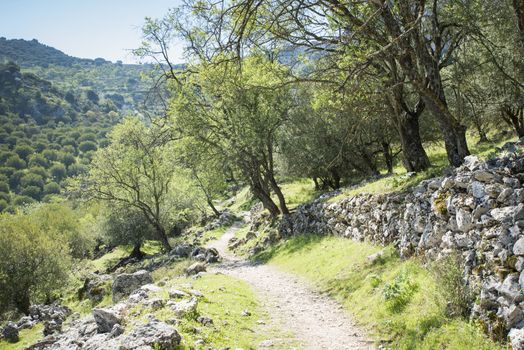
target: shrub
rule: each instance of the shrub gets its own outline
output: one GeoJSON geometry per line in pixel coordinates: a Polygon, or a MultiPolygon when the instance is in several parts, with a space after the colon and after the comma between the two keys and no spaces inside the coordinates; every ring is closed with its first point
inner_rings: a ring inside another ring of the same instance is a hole
{"type": "Polygon", "coordinates": [[[27,160],[29,156],[33,153],[34,153],[34,149],[31,146],[27,145],[19,145],[14,148],[14,152],[21,158],[25,160],[27,160]]]}
{"type": "Polygon", "coordinates": [[[4,212],[8,207],[8,202],[3,199],[0,199],[0,213],[4,212]]]}
{"type": "Polygon", "coordinates": [[[97,148],[96,143],[95,143],[91,141],[85,141],[80,143],[79,148],[80,151],[86,153],[84,152],[95,151],[97,148]]]}
{"type": "Polygon", "coordinates": [[[407,272],[405,271],[395,277],[394,281],[391,283],[385,284],[383,291],[383,295],[389,309],[394,312],[401,312],[409,303],[414,293],[417,289],[417,285],[411,281],[407,272]]]}
{"type": "Polygon", "coordinates": [[[29,157],[29,166],[40,166],[45,168],[49,167],[49,162],[43,155],[39,154],[34,154],[29,157]]]}
{"type": "Polygon", "coordinates": [[[21,170],[17,170],[19,171],[14,171],[11,175],[9,179],[9,185],[11,189],[15,189],[20,185],[21,179],[25,174],[25,172],[21,170]]]}
{"type": "Polygon", "coordinates": [[[67,173],[65,165],[64,165],[60,163],[55,163],[49,170],[51,175],[55,180],[59,181],[65,178],[67,173]]]}
{"type": "Polygon", "coordinates": [[[20,183],[22,187],[35,186],[41,188],[43,188],[44,184],[44,180],[42,176],[38,174],[34,173],[28,173],[24,175],[20,178],[20,183]]]}
{"type": "Polygon", "coordinates": [[[5,182],[1,181],[3,182],[0,182],[0,192],[7,193],[9,193],[9,185],[5,182]]]}
{"type": "Polygon", "coordinates": [[[40,187],[34,186],[27,186],[20,191],[20,195],[30,197],[36,200],[39,200],[41,197],[42,191],[40,187]]]}
{"type": "Polygon", "coordinates": [[[9,193],[1,192],[0,193],[0,200],[3,200],[8,203],[10,202],[10,195],[9,193]]]}
{"type": "Polygon", "coordinates": [[[87,173],[88,169],[87,166],[80,164],[73,164],[68,167],[68,172],[67,170],[68,176],[75,176],[87,173]]]}
{"type": "Polygon", "coordinates": [[[67,167],[76,162],[75,158],[72,154],[66,153],[61,157],[61,162],[67,167]]]}
{"type": "Polygon", "coordinates": [[[44,194],[59,194],[60,192],[60,187],[56,182],[52,182],[47,184],[44,186],[44,194]]]}
{"type": "Polygon", "coordinates": [[[17,169],[24,169],[26,166],[26,162],[17,155],[12,155],[6,160],[5,164],[7,167],[11,167],[17,169]]]}
{"type": "Polygon", "coordinates": [[[0,308],[4,310],[11,306],[15,306],[19,311],[27,313],[31,301],[44,301],[50,299],[52,293],[61,287],[67,278],[67,273],[69,265],[68,255],[63,253],[63,244],[52,232],[46,231],[31,216],[19,214],[15,215],[4,214],[0,216],[0,258],[0,308]]]}
{"type": "Polygon", "coordinates": [[[446,311],[449,317],[468,317],[470,314],[474,293],[465,282],[463,273],[464,261],[460,254],[455,252],[432,264],[431,269],[439,286],[439,291],[444,299],[447,303],[446,311]]]}
{"type": "Polygon", "coordinates": [[[36,202],[33,198],[26,196],[16,196],[13,201],[13,204],[16,206],[20,206],[32,204],[36,202]]]}

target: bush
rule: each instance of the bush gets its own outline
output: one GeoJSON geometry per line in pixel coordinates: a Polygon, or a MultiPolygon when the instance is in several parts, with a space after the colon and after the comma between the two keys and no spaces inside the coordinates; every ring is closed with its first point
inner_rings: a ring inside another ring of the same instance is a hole
{"type": "Polygon", "coordinates": [[[20,191],[20,195],[30,197],[36,200],[39,200],[41,197],[42,191],[40,187],[34,186],[27,186],[20,191]]]}
{"type": "Polygon", "coordinates": [[[25,174],[25,172],[21,170],[19,170],[14,172],[13,172],[9,179],[9,183],[10,189],[15,189],[20,185],[21,179],[25,174]]]}
{"type": "Polygon", "coordinates": [[[5,164],[7,167],[11,167],[17,169],[24,169],[26,166],[26,162],[17,155],[12,155],[6,160],[5,164]]]}
{"type": "Polygon", "coordinates": [[[0,200],[3,200],[8,203],[10,202],[10,195],[9,193],[1,192],[0,193],[0,200]]]}
{"type": "Polygon", "coordinates": [[[60,288],[68,277],[69,260],[68,255],[63,253],[63,242],[58,239],[53,232],[44,230],[35,219],[28,215],[16,214],[18,215],[1,214],[0,219],[0,271],[0,308],[4,310],[14,305],[19,311],[27,313],[31,302],[43,302],[52,298],[52,293],[60,288]]]}
{"type": "Polygon", "coordinates": [[[55,180],[60,181],[65,178],[67,174],[65,165],[64,165],[60,163],[55,163],[49,170],[51,175],[55,180]]]}
{"type": "Polygon", "coordinates": [[[0,213],[4,212],[8,207],[8,202],[3,199],[0,199],[0,213]]]}
{"type": "Polygon", "coordinates": [[[7,193],[9,193],[9,185],[5,182],[1,181],[3,182],[0,182],[0,192],[7,193]]]}
{"type": "Polygon", "coordinates": [[[34,149],[31,146],[27,145],[19,145],[14,148],[14,152],[21,158],[25,160],[27,160],[30,155],[34,153],[34,149]]]}
{"type": "Polygon", "coordinates": [[[41,206],[31,214],[34,220],[41,223],[42,228],[50,232],[54,232],[57,237],[64,242],[63,246],[67,246],[72,257],[77,258],[81,258],[88,257],[94,246],[94,239],[90,233],[91,227],[86,230],[82,230],[80,226],[79,221],[74,211],[69,207],[62,204],[47,204],[41,206]]]}
{"type": "Polygon", "coordinates": [[[35,154],[29,157],[29,166],[40,166],[45,168],[49,167],[49,162],[43,155],[39,154],[35,154]]]}
{"type": "Polygon", "coordinates": [[[22,187],[34,186],[38,187],[42,189],[44,185],[44,180],[42,176],[38,174],[34,173],[28,173],[24,175],[20,178],[20,183],[22,187]]]}
{"type": "Polygon", "coordinates": [[[76,176],[87,173],[88,171],[88,170],[87,166],[80,164],[72,164],[72,165],[68,167],[68,172],[67,170],[68,176],[76,176]]]}
{"type": "Polygon", "coordinates": [[[96,151],[97,149],[96,143],[95,143],[91,141],[85,141],[81,143],[80,142],[79,149],[80,151],[85,153],[91,151],[96,151]]]}
{"type": "Polygon", "coordinates": [[[66,153],[61,157],[61,162],[67,167],[75,163],[76,159],[75,158],[72,154],[66,153]]]}
{"type": "Polygon", "coordinates": [[[33,198],[26,196],[16,196],[13,201],[13,204],[16,206],[20,206],[32,204],[36,202],[33,198]]]}
{"type": "Polygon", "coordinates": [[[474,294],[465,282],[463,272],[464,262],[462,257],[459,253],[454,253],[434,263],[431,267],[431,269],[439,286],[440,286],[439,291],[444,299],[447,303],[446,311],[449,317],[468,317],[470,314],[474,294]]]}
{"type": "Polygon", "coordinates": [[[44,186],[44,194],[59,194],[60,192],[60,187],[56,182],[52,182],[47,184],[44,186]]]}
{"type": "Polygon", "coordinates": [[[389,309],[393,312],[401,312],[408,305],[411,300],[411,298],[416,291],[418,287],[415,283],[413,283],[406,270],[395,277],[394,282],[385,284],[383,291],[383,295],[389,309]]]}

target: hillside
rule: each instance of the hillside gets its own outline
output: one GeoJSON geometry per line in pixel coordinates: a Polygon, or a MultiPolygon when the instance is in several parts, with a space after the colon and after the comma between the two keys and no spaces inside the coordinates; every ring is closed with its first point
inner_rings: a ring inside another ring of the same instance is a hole
{"type": "MultiPolygon", "coordinates": [[[[35,39],[31,40],[17,39],[7,39],[4,37],[0,37],[0,61],[12,61],[23,67],[40,66],[46,67],[50,65],[57,65],[70,66],[74,64],[94,64],[93,60],[77,58],[70,56],[55,48],[46,45],[39,42],[35,39]]],[[[102,58],[100,62],[106,62],[102,58]]]]}
{"type": "MultiPolygon", "coordinates": [[[[30,72],[41,78],[52,82],[54,86],[65,92],[84,91],[93,90],[101,97],[112,101],[118,109],[131,110],[139,108],[144,101],[146,95],[153,84],[152,77],[154,66],[147,64],[124,64],[120,62],[113,63],[102,58],[88,59],[73,57],[66,54],[59,50],[41,43],[36,40],[12,39],[0,38],[0,62],[13,62],[20,66],[23,72],[30,72]]],[[[183,65],[175,65],[175,69],[182,69],[183,65]]]]}

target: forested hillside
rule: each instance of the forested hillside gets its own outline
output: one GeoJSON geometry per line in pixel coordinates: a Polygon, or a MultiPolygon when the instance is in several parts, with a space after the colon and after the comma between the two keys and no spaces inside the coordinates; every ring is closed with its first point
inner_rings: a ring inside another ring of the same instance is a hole
{"type": "Polygon", "coordinates": [[[132,50],[142,66],[74,58],[36,41],[0,40],[0,122],[0,286],[0,319],[7,321],[0,344],[17,348],[37,342],[36,348],[124,348],[197,349],[212,348],[319,348],[367,347],[422,349],[524,349],[524,1],[485,1],[419,0],[403,1],[189,0],[157,19],[144,19],[141,46],[132,50]],[[172,49],[182,43],[186,64],[173,63],[172,49]],[[310,287],[271,266],[277,265],[312,282],[310,287]],[[267,264],[251,264],[250,258],[267,264]]]}

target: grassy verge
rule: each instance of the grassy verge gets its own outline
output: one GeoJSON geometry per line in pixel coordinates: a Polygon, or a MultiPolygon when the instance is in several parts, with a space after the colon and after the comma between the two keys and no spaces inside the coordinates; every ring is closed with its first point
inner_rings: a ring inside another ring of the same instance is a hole
{"type": "Polygon", "coordinates": [[[391,347],[397,349],[500,349],[498,345],[490,341],[480,333],[479,328],[464,319],[446,317],[446,302],[438,289],[444,287],[438,285],[432,273],[427,270],[415,259],[401,260],[392,247],[383,248],[383,256],[374,263],[369,263],[366,257],[381,250],[381,248],[365,243],[354,242],[346,239],[333,237],[304,236],[294,238],[256,257],[279,266],[286,270],[304,277],[345,305],[360,325],[368,330],[376,339],[391,343],[391,347]]]}
{"type": "Polygon", "coordinates": [[[4,341],[0,341],[0,350],[19,350],[24,349],[29,346],[35,343],[44,337],[42,332],[44,327],[42,323],[40,323],[36,325],[31,329],[25,329],[20,331],[19,336],[20,340],[16,343],[11,344],[4,341]]]}
{"type": "MultiPolygon", "coordinates": [[[[180,277],[170,279],[158,296],[164,299],[168,299],[167,290],[172,287],[189,292],[192,288],[204,294],[198,300],[198,315],[208,317],[214,321],[212,326],[204,326],[196,320],[196,315],[189,315],[181,320],[176,327],[183,339],[181,349],[230,348],[257,349],[260,343],[268,339],[276,338],[286,341],[285,348],[290,348],[290,336],[275,328],[269,328],[265,326],[268,317],[260,307],[250,286],[240,280],[221,274],[207,274],[198,279],[180,277]],[[194,345],[199,340],[203,340],[203,345],[194,345]],[[248,316],[243,315],[244,310],[250,311],[248,316]]],[[[155,311],[145,308],[137,309],[132,312],[139,319],[148,313],[154,314],[158,319],[166,321],[174,317],[173,312],[167,307],[155,311]]]]}

